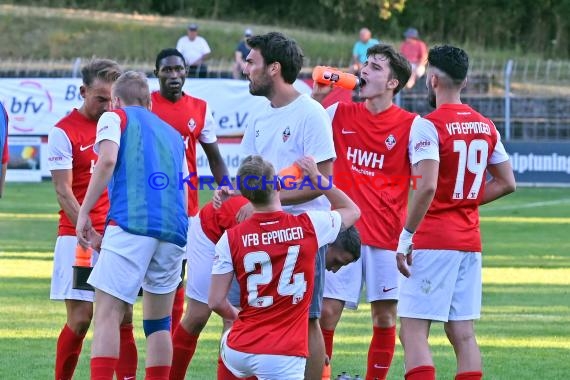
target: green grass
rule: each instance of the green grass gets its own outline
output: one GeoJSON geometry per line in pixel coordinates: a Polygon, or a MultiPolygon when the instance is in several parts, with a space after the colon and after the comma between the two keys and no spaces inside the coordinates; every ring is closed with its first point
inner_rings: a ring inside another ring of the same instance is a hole
{"type": "MultiPolygon", "coordinates": [[[[567,235],[570,223],[568,189],[546,189],[522,188],[512,195],[482,208],[482,230],[484,238],[484,289],[482,319],[476,324],[478,340],[483,354],[486,378],[496,380],[565,379],[570,368],[568,359],[570,350],[570,240],[567,235]]],[[[65,319],[65,309],[62,303],[48,301],[52,251],[55,240],[57,223],[55,195],[50,182],[38,184],[8,184],[0,205],[0,379],[43,379],[52,377],[56,338],[65,319]]],[[[333,372],[364,373],[367,349],[371,334],[369,305],[363,303],[357,311],[345,311],[336,334],[333,372]]],[[[220,319],[215,315],[206,327],[188,373],[187,379],[211,380],[215,378],[217,343],[221,326],[220,319]]],[[[441,324],[434,324],[430,338],[439,379],[452,380],[455,369],[454,354],[445,337],[441,324]]],[[[135,307],[135,327],[139,352],[139,378],[143,377],[144,340],[142,332],[140,302],[135,307]]],[[[77,379],[88,378],[91,331],[85,343],[76,374],[77,379]]],[[[403,349],[398,345],[389,379],[403,379],[403,349]]],[[[210,194],[201,194],[202,202],[209,200],[210,194]]]]}
{"type": "MultiPolygon", "coordinates": [[[[84,10],[0,5],[0,56],[30,59],[70,59],[95,56],[113,58],[122,61],[127,59],[153,63],[157,53],[163,48],[175,47],[178,38],[185,34],[189,19],[185,17],[164,17],[152,15],[136,15],[84,10]]],[[[254,25],[237,22],[204,20],[199,20],[201,34],[208,42],[212,50],[211,58],[233,61],[235,47],[241,38],[245,27],[252,27],[257,34],[278,30],[296,39],[302,48],[311,65],[328,62],[337,64],[341,58],[347,65],[351,57],[352,47],[358,36],[337,32],[333,33],[286,27],[275,25],[254,25]]]]}
{"type": "MultiPolygon", "coordinates": [[[[306,67],[319,64],[348,65],[351,58],[352,48],[357,39],[357,33],[327,32],[304,28],[283,26],[278,19],[270,26],[237,21],[233,22],[204,19],[197,20],[184,17],[167,17],[76,9],[34,7],[0,4],[0,56],[6,58],[70,60],[79,57],[88,58],[94,56],[112,58],[122,62],[126,60],[142,62],[153,65],[157,52],[166,47],[174,47],[178,38],[184,34],[189,21],[199,21],[201,35],[205,37],[212,49],[211,58],[233,61],[234,50],[246,27],[252,27],[255,33],[264,33],[277,30],[295,38],[304,51],[306,67]]],[[[463,43],[463,47],[469,52],[475,68],[481,67],[483,60],[487,69],[492,62],[500,68],[504,61],[511,58],[531,60],[529,72],[533,74],[536,62],[542,55],[526,49],[483,49],[475,43],[463,43]]],[[[383,42],[397,45],[401,42],[399,34],[395,39],[385,35],[379,35],[383,42]]],[[[432,45],[454,41],[426,41],[432,45]]]]}

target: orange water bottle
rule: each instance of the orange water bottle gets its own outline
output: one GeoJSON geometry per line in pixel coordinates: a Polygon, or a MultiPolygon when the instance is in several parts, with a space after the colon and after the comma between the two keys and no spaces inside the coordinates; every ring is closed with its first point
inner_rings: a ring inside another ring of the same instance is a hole
{"type": "Polygon", "coordinates": [[[352,90],[359,85],[360,81],[358,77],[352,74],[343,72],[336,68],[325,66],[316,66],[313,71],[312,75],[312,79],[316,82],[321,84],[328,85],[333,84],[333,86],[339,87],[347,89],[352,90]]]}
{"type": "Polygon", "coordinates": [[[91,267],[92,248],[85,248],[78,244],[76,248],[75,255],[75,264],[73,265],[80,267],[91,267]]]}
{"type": "Polygon", "coordinates": [[[92,247],[84,248],[78,244],[76,248],[75,255],[75,262],[73,266],[73,280],[72,285],[74,290],[75,289],[93,291],[93,287],[89,284],[87,282],[93,268],[91,267],[92,251],[92,247]]]}
{"type": "Polygon", "coordinates": [[[332,372],[331,368],[330,363],[324,365],[322,375],[321,380],[332,380],[331,377],[332,372]]]}
{"type": "Polygon", "coordinates": [[[284,187],[291,187],[302,178],[302,170],[297,164],[293,164],[289,166],[282,169],[281,170],[278,175],[282,178],[284,187]]]}

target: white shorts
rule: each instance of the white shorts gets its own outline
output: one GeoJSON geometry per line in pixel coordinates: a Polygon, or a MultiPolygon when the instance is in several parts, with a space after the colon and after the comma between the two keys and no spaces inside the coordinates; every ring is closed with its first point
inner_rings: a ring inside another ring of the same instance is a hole
{"type": "Polygon", "coordinates": [[[326,270],[325,281],[324,298],[330,298],[345,301],[345,308],[356,309],[359,302],[362,288],[366,283],[366,298],[368,302],[383,300],[398,300],[398,283],[399,273],[396,262],[396,252],[366,245],[362,245],[361,250],[361,257],[355,262],[347,265],[341,268],[335,273],[326,270]]]}
{"type": "Polygon", "coordinates": [[[155,238],[128,233],[118,226],[107,226],[103,239],[100,256],[87,282],[96,288],[122,300],[130,304],[134,303],[141,286],[146,291],[156,294],[168,294],[176,289],[180,281],[181,267],[185,249],[172,243],[161,241],[155,238]]]}
{"type": "Polygon", "coordinates": [[[207,304],[208,302],[208,294],[211,281],[213,261],[215,253],[215,245],[204,233],[199,218],[197,217],[192,223],[188,233],[187,256],[187,280],[185,293],[188,298],[207,304]]]}
{"type": "MultiPolygon", "coordinates": [[[[94,292],[92,291],[73,289],[73,267],[75,260],[75,252],[77,244],[77,236],[58,236],[54,250],[54,259],[50,293],[50,299],[55,300],[76,300],[94,302],[94,292]]],[[[92,266],[97,262],[98,253],[94,251],[92,257],[92,266]]]]}
{"type": "Polygon", "coordinates": [[[195,223],[200,224],[199,213],[197,215],[188,217],[188,221],[187,240],[187,244],[184,249],[185,249],[186,254],[184,258],[184,259],[188,259],[188,255],[189,256],[192,243],[192,240],[190,240],[191,229],[192,227],[195,223]]]}
{"type": "Polygon", "coordinates": [[[450,250],[414,250],[410,278],[400,276],[400,300],[398,306],[398,316],[402,317],[446,322],[450,320],[472,320],[480,318],[482,291],[482,279],[481,275],[482,261],[481,254],[477,252],[469,252],[450,250]]]}
{"type": "Polygon", "coordinates": [[[231,329],[224,333],[221,340],[220,349],[220,355],[225,365],[236,377],[241,378],[252,376],[256,376],[258,380],[303,380],[306,361],[304,357],[280,355],[254,354],[239,352],[227,346],[227,337],[231,329]]]}

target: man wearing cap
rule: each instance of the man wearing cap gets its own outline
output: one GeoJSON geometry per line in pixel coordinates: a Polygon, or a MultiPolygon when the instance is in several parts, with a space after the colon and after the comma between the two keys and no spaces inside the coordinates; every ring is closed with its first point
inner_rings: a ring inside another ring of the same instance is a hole
{"type": "Polygon", "coordinates": [[[423,41],[419,39],[419,34],[416,28],[408,28],[404,33],[405,41],[401,44],[400,49],[401,54],[406,57],[412,66],[412,74],[406,86],[408,88],[412,88],[418,78],[420,78],[424,75],[426,68],[428,52],[427,46],[423,41]]]}
{"type": "Polygon", "coordinates": [[[186,36],[180,37],[175,48],[183,55],[188,67],[188,77],[198,77],[203,78],[207,76],[207,67],[203,62],[209,57],[211,50],[206,40],[202,37],[198,35],[198,25],[192,22],[188,27],[186,36]]]}
{"type": "Polygon", "coordinates": [[[235,50],[235,62],[233,66],[233,79],[240,79],[245,78],[243,75],[243,70],[245,66],[246,61],[245,60],[251,49],[247,44],[247,39],[253,35],[252,29],[247,28],[244,32],[244,36],[237,46],[235,50]]]}

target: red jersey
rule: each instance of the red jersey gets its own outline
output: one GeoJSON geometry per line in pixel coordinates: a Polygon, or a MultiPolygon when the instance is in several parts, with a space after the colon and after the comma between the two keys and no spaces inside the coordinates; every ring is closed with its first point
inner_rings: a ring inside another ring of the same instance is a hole
{"type": "Polygon", "coordinates": [[[199,214],[201,226],[204,233],[213,243],[217,243],[225,231],[238,224],[236,219],[236,215],[243,205],[250,203],[247,199],[241,196],[233,196],[222,203],[219,209],[215,209],[212,202],[210,202],[203,206],[199,214]]]}
{"type": "MultiPolygon", "coordinates": [[[[361,209],[361,217],[356,224],[360,233],[363,244],[396,251],[399,235],[405,220],[411,172],[408,151],[409,134],[413,122],[417,115],[406,111],[394,105],[379,114],[373,115],[368,111],[363,103],[338,103],[332,122],[334,143],[337,157],[333,165],[333,182],[349,196],[361,209]]],[[[332,106],[327,110],[332,113],[332,106]]]]}
{"type": "Polygon", "coordinates": [[[412,64],[425,64],[427,60],[428,52],[427,46],[423,41],[416,39],[406,39],[400,47],[400,51],[403,56],[412,64]]]}
{"type": "Polygon", "coordinates": [[[413,163],[426,158],[439,159],[439,173],[436,193],[428,211],[413,237],[414,249],[439,249],[481,252],[478,206],[483,196],[486,178],[486,168],[489,163],[497,163],[509,159],[499,140],[498,133],[492,121],[481,115],[466,104],[446,104],[424,117],[433,123],[433,127],[424,130],[419,133],[413,132],[411,144],[413,148],[412,157],[413,163]],[[498,143],[501,147],[494,153],[498,143]]]}
{"type": "MultiPolygon", "coordinates": [[[[97,121],[88,119],[75,108],[71,113],[60,120],[50,132],[48,139],[49,156],[48,161],[50,170],[72,169],[72,191],[79,204],[83,202],[94,167],[98,157],[93,150],[97,128],[97,121]]],[[[98,232],[103,233],[106,217],[109,207],[107,188],[103,193],[91,211],[90,216],[93,226],[98,232]]],[[[75,227],[61,208],[58,232],[58,236],[69,235],[76,235],[75,227]]]]}
{"type": "Polygon", "coordinates": [[[190,178],[193,188],[188,186],[188,216],[195,216],[198,212],[198,182],[196,158],[196,144],[205,124],[206,117],[207,103],[203,100],[184,94],[179,101],[173,103],[161,95],[159,91],[156,91],[151,94],[152,106],[152,112],[157,115],[180,133],[184,141],[186,149],[186,156],[190,178]]]}
{"type": "Polygon", "coordinates": [[[228,346],[236,350],[247,353],[297,356],[306,357],[308,353],[308,314],[314,286],[315,259],[319,246],[334,241],[338,233],[341,222],[338,212],[322,211],[313,211],[296,216],[280,211],[268,213],[255,213],[248,219],[227,231],[222,237],[216,247],[213,273],[219,273],[216,268],[229,261],[240,287],[241,295],[240,304],[242,308],[228,336],[228,346]]]}

